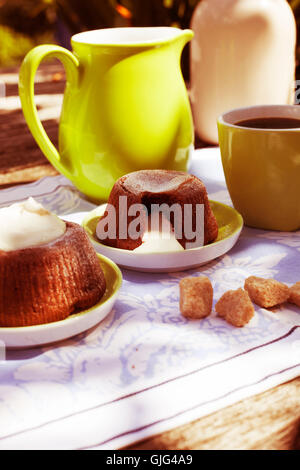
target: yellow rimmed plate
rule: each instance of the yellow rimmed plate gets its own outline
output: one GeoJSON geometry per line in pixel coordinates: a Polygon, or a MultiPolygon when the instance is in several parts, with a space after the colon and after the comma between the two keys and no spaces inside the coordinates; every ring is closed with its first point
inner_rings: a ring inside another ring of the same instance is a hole
{"type": "MultiPolygon", "coordinates": [[[[172,272],[192,269],[207,263],[229,251],[236,243],[243,227],[243,221],[242,217],[236,210],[231,207],[216,201],[210,201],[211,206],[217,220],[219,228],[218,238],[211,244],[200,247],[177,252],[141,253],[110,247],[103,244],[97,239],[96,232],[96,227],[100,216],[104,214],[106,204],[101,205],[84,216],[82,224],[97,252],[102,254],[108,257],[121,267],[132,270],[146,272],[172,272]]],[[[75,213],[73,218],[70,214],[67,219],[79,222],[78,218],[75,213]]]]}
{"type": "Polygon", "coordinates": [[[0,327],[0,337],[1,345],[8,349],[27,348],[49,344],[63,340],[72,337],[89,329],[101,322],[111,311],[115,302],[122,283],[122,275],[120,270],[113,261],[102,255],[98,254],[100,264],[103,270],[106,281],[106,290],[104,295],[98,303],[89,309],[71,315],[65,319],[60,321],[39,325],[20,327],[0,327]]]}

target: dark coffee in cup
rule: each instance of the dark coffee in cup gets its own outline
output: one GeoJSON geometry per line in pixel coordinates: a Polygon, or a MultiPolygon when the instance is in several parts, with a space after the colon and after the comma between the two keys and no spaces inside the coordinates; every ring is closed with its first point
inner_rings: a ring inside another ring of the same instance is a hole
{"type": "Polygon", "coordinates": [[[242,120],[235,123],[235,125],[243,127],[251,128],[264,129],[287,129],[300,128],[300,119],[293,118],[277,117],[257,117],[259,118],[254,118],[242,120]]]}

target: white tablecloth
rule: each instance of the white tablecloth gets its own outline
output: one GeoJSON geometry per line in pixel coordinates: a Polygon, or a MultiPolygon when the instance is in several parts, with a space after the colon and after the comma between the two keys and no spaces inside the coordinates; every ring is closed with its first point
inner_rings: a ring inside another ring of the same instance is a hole
{"type": "MultiPolygon", "coordinates": [[[[193,420],[298,376],[300,371],[300,309],[287,303],[274,312],[256,307],[256,315],[247,326],[241,329],[235,328],[214,314],[202,321],[189,321],[181,316],[178,307],[179,294],[178,281],[186,276],[208,275],[213,284],[215,301],[227,290],[243,286],[244,279],[250,275],[273,277],[290,285],[300,280],[300,233],[278,233],[244,228],[241,236],[235,247],[227,254],[196,270],[170,274],[146,274],[123,270],[124,282],[115,308],[103,322],[90,331],[56,345],[28,350],[7,352],[5,360],[0,361],[0,449],[33,448],[79,449],[86,448],[114,449],[193,420]]],[[[14,187],[0,192],[0,206],[32,196],[59,214],[87,211],[93,208],[63,176],[44,179],[31,185],[14,187]]],[[[231,204],[226,188],[218,148],[196,151],[190,171],[200,177],[206,185],[211,199],[231,204]]]]}

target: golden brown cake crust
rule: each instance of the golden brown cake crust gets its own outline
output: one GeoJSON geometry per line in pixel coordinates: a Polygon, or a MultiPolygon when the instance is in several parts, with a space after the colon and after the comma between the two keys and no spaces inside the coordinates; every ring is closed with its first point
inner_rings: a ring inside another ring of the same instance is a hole
{"type": "Polygon", "coordinates": [[[88,308],[96,304],[104,294],[106,287],[105,278],[95,251],[83,229],[77,224],[66,221],[66,231],[64,235],[54,241],[44,245],[6,252],[0,250],[0,326],[11,327],[35,325],[62,320],[74,312],[88,308]]]}
{"type": "MultiPolygon", "coordinates": [[[[114,185],[110,194],[108,202],[116,208],[117,224],[117,234],[119,229],[119,201],[121,196],[126,196],[128,209],[132,204],[142,204],[146,206],[149,212],[151,204],[166,204],[171,207],[174,204],[180,204],[181,208],[186,204],[192,204],[193,221],[192,226],[194,232],[196,228],[196,204],[204,204],[204,244],[210,243],[216,239],[218,234],[218,227],[217,222],[210,206],[205,186],[201,180],[193,175],[182,172],[170,170],[142,170],[127,174],[120,178],[114,185]]],[[[129,238],[121,239],[118,238],[114,239],[107,239],[102,241],[102,243],[118,248],[132,250],[141,245],[142,241],[142,236],[135,241],[129,238]]],[[[121,214],[126,220],[122,221],[122,225],[127,224],[127,227],[134,218],[126,215],[128,214],[121,214]]],[[[187,239],[183,236],[177,239],[185,249],[186,243],[193,241],[187,239]]],[[[107,213],[103,215],[106,217],[107,213]]]]}

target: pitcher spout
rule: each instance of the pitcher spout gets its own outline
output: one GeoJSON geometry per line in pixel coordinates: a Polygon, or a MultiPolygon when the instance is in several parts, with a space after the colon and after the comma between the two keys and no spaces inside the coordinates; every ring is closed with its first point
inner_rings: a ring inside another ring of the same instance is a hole
{"type": "Polygon", "coordinates": [[[179,30],[178,38],[180,38],[182,40],[183,46],[187,44],[194,36],[194,32],[190,29],[187,29],[183,30],[179,30]]]}
{"type": "Polygon", "coordinates": [[[177,51],[178,49],[178,54],[182,55],[181,54],[183,49],[188,42],[194,37],[194,33],[191,29],[187,29],[183,30],[178,29],[178,33],[177,34],[174,38],[173,40],[173,44],[176,45],[177,51]]]}

